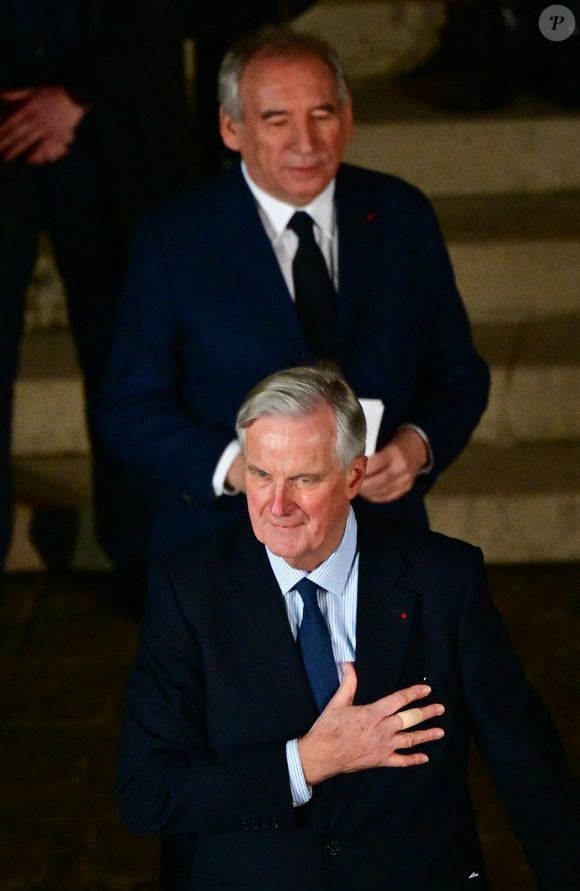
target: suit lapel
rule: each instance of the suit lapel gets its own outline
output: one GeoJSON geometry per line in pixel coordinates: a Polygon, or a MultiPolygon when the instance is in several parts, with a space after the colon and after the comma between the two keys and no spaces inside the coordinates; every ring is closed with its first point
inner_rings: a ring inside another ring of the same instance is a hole
{"type": "MultiPolygon", "coordinates": [[[[283,342],[293,346],[306,362],[313,358],[304,337],[299,320],[271,244],[259,217],[255,202],[238,164],[220,181],[212,214],[208,214],[208,226],[214,226],[215,244],[223,244],[223,261],[233,264],[248,313],[260,316],[267,312],[283,342]]],[[[378,212],[370,196],[359,191],[347,164],[338,170],[336,185],[336,199],[338,234],[339,279],[337,317],[337,355],[340,359],[348,346],[348,338],[355,327],[360,295],[368,291],[370,270],[374,269],[379,235],[378,212]]]]}
{"type": "MultiPolygon", "coordinates": [[[[365,704],[399,690],[399,678],[409,642],[417,596],[405,586],[405,578],[410,568],[408,561],[398,547],[387,525],[367,523],[359,511],[357,515],[359,534],[359,566],[355,664],[358,682],[355,704],[365,704]]],[[[358,787],[362,774],[354,773],[337,777],[333,805],[333,822],[338,821],[358,787]]]]}
{"type": "Polygon", "coordinates": [[[235,576],[231,595],[226,604],[237,632],[239,645],[245,650],[248,663],[255,669],[256,683],[261,685],[273,708],[278,714],[288,739],[301,735],[311,726],[318,714],[306,674],[290,628],[282,596],[266,556],[264,546],[255,539],[249,527],[244,526],[239,538],[238,558],[234,567],[235,576]]]}
{"type": "Polygon", "coordinates": [[[223,259],[234,266],[241,293],[243,293],[245,311],[259,318],[266,313],[272,318],[283,341],[294,345],[306,359],[308,351],[295,308],[268,236],[260,219],[255,201],[244,179],[238,164],[221,180],[213,213],[208,224],[214,227],[216,243],[223,244],[223,259]]]}
{"type": "Polygon", "coordinates": [[[404,587],[404,580],[409,568],[407,561],[394,542],[383,535],[363,536],[360,552],[357,617],[357,648],[356,663],[359,680],[356,702],[364,703],[386,695],[396,689],[409,639],[415,605],[415,594],[404,587]]]}

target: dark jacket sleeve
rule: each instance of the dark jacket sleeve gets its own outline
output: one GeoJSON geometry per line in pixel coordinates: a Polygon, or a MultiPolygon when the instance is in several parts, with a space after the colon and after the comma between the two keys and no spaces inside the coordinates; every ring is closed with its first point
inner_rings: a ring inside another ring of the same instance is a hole
{"type": "MultiPolygon", "coordinates": [[[[213,496],[211,481],[218,461],[225,448],[235,437],[234,431],[211,423],[192,414],[182,395],[183,390],[180,327],[174,316],[174,290],[156,216],[144,220],[137,233],[132,250],[108,378],[101,418],[103,432],[112,450],[128,463],[164,483],[207,503],[213,496]]],[[[194,290],[190,299],[196,300],[194,290]]]]}
{"type": "Polygon", "coordinates": [[[119,804],[122,817],[131,830],[137,833],[227,832],[247,829],[254,822],[267,820],[277,829],[291,826],[293,812],[284,740],[260,743],[219,751],[211,749],[205,722],[204,669],[201,650],[193,629],[189,627],[168,572],[159,562],[152,567],[148,600],[143,618],[140,643],[128,684],[119,763],[119,804]]]}
{"type": "Polygon", "coordinates": [[[421,359],[414,397],[405,421],[417,424],[428,436],[434,457],[433,478],[454,461],[467,444],[487,405],[490,382],[489,370],[474,346],[469,322],[463,302],[457,288],[453,270],[439,226],[431,205],[417,190],[413,190],[418,202],[414,215],[414,224],[408,240],[419,272],[421,317],[417,332],[422,341],[419,347],[421,359]]]}

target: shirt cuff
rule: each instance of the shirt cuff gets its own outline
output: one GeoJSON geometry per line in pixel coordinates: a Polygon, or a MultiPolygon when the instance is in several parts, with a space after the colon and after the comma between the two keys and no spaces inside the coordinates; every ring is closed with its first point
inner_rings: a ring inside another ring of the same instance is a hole
{"type": "Polygon", "coordinates": [[[306,783],[298,750],[297,739],[293,739],[286,743],[286,757],[287,761],[292,799],[294,807],[298,807],[309,802],[312,796],[312,787],[306,783]]]}
{"type": "Polygon", "coordinates": [[[434,464],[434,457],[428,437],[420,427],[411,423],[407,423],[399,425],[398,429],[404,429],[406,428],[414,430],[421,438],[425,444],[428,454],[428,462],[418,471],[418,475],[429,473],[433,468],[434,464]]]}
{"type": "Polygon", "coordinates": [[[228,445],[222,454],[215,469],[212,479],[212,485],[214,493],[218,497],[224,495],[236,495],[240,491],[229,488],[226,488],[226,478],[230,468],[235,458],[241,453],[241,449],[237,440],[233,440],[228,445]]]}

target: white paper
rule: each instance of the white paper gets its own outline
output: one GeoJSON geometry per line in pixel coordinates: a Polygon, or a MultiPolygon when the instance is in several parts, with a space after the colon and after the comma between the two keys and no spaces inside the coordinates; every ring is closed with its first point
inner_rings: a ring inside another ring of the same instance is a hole
{"type": "Polygon", "coordinates": [[[367,432],[365,453],[367,457],[375,453],[379,430],[384,410],[384,403],[379,399],[358,398],[364,413],[367,427],[367,432]]]}

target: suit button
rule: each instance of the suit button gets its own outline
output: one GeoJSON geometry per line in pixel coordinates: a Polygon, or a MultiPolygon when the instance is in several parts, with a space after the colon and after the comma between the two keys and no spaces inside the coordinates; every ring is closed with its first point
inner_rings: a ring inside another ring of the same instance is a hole
{"type": "Polygon", "coordinates": [[[246,819],[242,819],[241,822],[242,830],[244,831],[248,831],[250,828],[248,821],[246,819]]]}
{"type": "Polygon", "coordinates": [[[271,827],[274,829],[279,829],[280,827],[280,822],[278,818],[277,817],[273,817],[271,821],[271,827]]]}
{"type": "Polygon", "coordinates": [[[341,845],[336,841],[329,841],[325,846],[326,850],[327,850],[330,856],[337,856],[341,851],[341,845]]]}

